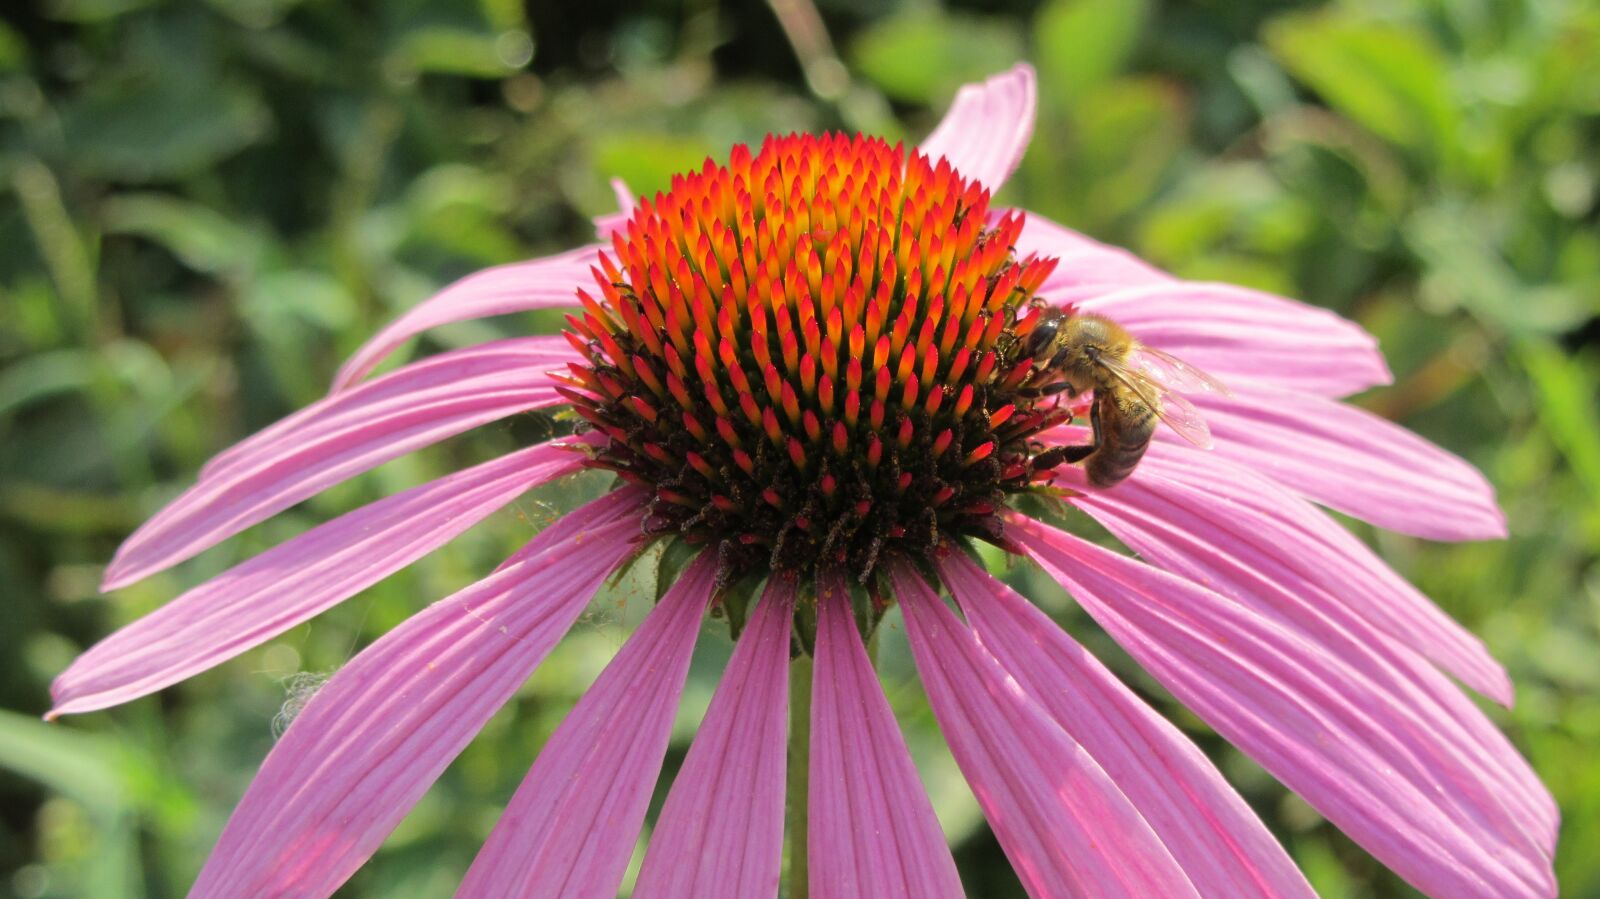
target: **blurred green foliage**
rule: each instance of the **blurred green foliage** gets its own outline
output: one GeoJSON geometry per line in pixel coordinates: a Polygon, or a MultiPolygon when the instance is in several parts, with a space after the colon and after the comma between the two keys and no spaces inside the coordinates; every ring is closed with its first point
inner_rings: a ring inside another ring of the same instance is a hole
{"type": "MultiPolygon", "coordinates": [[[[270,0],[44,0],[0,20],[0,581],[8,585],[0,635],[0,769],[0,893],[25,897],[180,896],[273,738],[272,720],[366,643],[426,603],[469,582],[595,483],[545,489],[342,607],[212,672],[120,709],[46,726],[47,683],[82,647],[230,564],[340,511],[539,436],[538,418],[496,427],[393,463],[317,498],[195,561],[106,599],[95,584],[117,541],[188,482],[206,457],[321,393],[339,359],[382,322],[460,273],[575,245],[611,203],[608,176],[653,192],[673,173],[767,132],[842,127],[913,139],[931,126],[956,86],[1028,57],[1041,71],[1041,123],[1021,172],[1001,195],[1195,278],[1232,280],[1305,298],[1357,318],[1380,337],[1398,380],[1358,401],[1469,457],[1497,484],[1514,536],[1501,543],[1443,546],[1361,529],[1395,566],[1486,639],[1518,681],[1518,708],[1496,714],[1557,795],[1566,816],[1558,868],[1566,896],[1600,896],[1600,745],[1600,212],[1600,6],[1593,0],[1343,0],[1329,4],[1058,0],[938,5],[930,0],[616,3],[270,0]]],[[[584,623],[452,768],[343,894],[394,897],[446,895],[535,753],[647,604],[648,590],[625,584],[598,600],[584,623]]],[[[1169,699],[1041,578],[1012,575],[1212,753],[1328,896],[1407,895],[1404,886],[1169,699]]],[[[936,731],[895,630],[881,647],[885,678],[974,896],[1021,895],[936,731]]],[[[702,641],[667,771],[679,762],[729,648],[713,628],[702,641]]],[[[549,315],[441,328],[430,349],[558,324],[549,315]]]]}

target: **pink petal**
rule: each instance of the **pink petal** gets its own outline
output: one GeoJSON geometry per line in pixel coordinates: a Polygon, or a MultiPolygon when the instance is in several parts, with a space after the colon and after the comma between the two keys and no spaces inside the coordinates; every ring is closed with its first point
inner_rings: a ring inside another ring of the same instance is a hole
{"type": "Polygon", "coordinates": [[[1188,879],[1147,823],[1092,757],[1045,714],[910,567],[902,563],[891,569],[894,593],[906,615],[906,633],[939,728],[1019,878],[1032,896],[1198,896],[1188,879]]]}
{"type": "Polygon", "coordinates": [[[295,412],[211,458],[201,469],[201,480],[212,479],[236,467],[258,464],[308,441],[349,427],[353,421],[380,409],[406,408],[426,399],[427,392],[475,380],[497,383],[513,383],[581,360],[565,339],[558,336],[531,336],[492,342],[426,358],[385,376],[359,384],[342,395],[322,399],[295,412]]]}
{"type": "Polygon", "coordinates": [[[1225,477],[1197,486],[1162,476],[1170,467],[1149,459],[1141,465],[1139,478],[1081,501],[1084,508],[1147,561],[1235,599],[1267,618],[1278,618],[1355,666],[1407,717],[1434,769],[1450,780],[1450,795],[1470,804],[1469,810],[1511,841],[1527,838],[1540,847],[1553,841],[1556,823],[1551,799],[1527,764],[1514,752],[1497,751],[1493,725],[1459,690],[1417,660],[1404,645],[1419,645],[1481,672],[1509,698],[1510,682],[1481,646],[1415,590],[1386,590],[1385,580],[1400,581],[1390,572],[1381,580],[1368,569],[1384,567],[1351,538],[1367,559],[1355,558],[1315,537],[1311,529],[1318,524],[1343,532],[1300,500],[1232,465],[1212,467],[1225,477]],[[1367,619],[1375,617],[1388,623],[1394,633],[1380,634],[1367,619]],[[1455,701],[1438,699],[1423,685],[1432,680],[1435,691],[1455,701]]]}
{"type": "Polygon", "coordinates": [[[429,553],[534,485],[580,470],[585,457],[564,446],[543,443],[388,497],[326,523],[257,556],[192,589],[161,608],[114,633],[83,653],[52,685],[55,706],[50,716],[93,711],[141,697],[219,664],[299,624],[429,553]]]}
{"type": "Polygon", "coordinates": [[[1455,897],[1553,896],[1555,885],[1548,858],[1498,838],[1478,819],[1466,813],[1426,760],[1432,753],[1404,710],[1349,660],[1300,635],[1292,626],[1181,578],[1157,570],[1031,520],[1017,517],[1008,533],[1068,589],[1106,630],[1184,703],[1392,869],[1424,892],[1455,897]]]}
{"type": "Polygon", "coordinates": [[[960,881],[944,837],[856,629],[847,589],[836,571],[819,580],[812,715],[808,842],[810,894],[815,899],[856,899],[864,897],[962,898],[960,881]]]}
{"type": "Polygon", "coordinates": [[[1164,350],[1216,377],[1232,388],[1254,382],[1338,398],[1393,381],[1373,337],[1355,323],[1318,307],[1233,285],[1189,282],[1171,282],[1127,288],[1081,300],[1077,308],[1111,317],[1145,344],[1164,350]]]}
{"type": "MultiPolygon", "coordinates": [[[[1119,289],[1149,285],[1168,285],[1181,283],[1173,276],[1145,262],[1130,251],[1097,241],[1035,213],[1028,212],[1016,244],[1017,254],[1022,257],[1033,255],[1055,257],[1060,261],[1038,291],[1039,296],[1052,303],[1076,302],[1119,289]]],[[[991,220],[998,219],[1004,210],[991,211],[991,220]]]]}
{"type": "MultiPolygon", "coordinates": [[[[1176,445],[1154,445],[1132,478],[1116,489],[1088,493],[1078,504],[1115,531],[1112,521],[1142,528],[1155,527],[1164,535],[1187,545],[1192,552],[1172,555],[1173,564],[1200,565],[1227,557],[1244,558],[1260,575],[1261,582],[1283,588],[1295,596],[1343,606],[1369,624],[1430,659],[1483,694],[1508,707],[1515,697],[1507,674],[1479,640],[1378,558],[1367,546],[1306,501],[1256,473],[1215,453],[1190,452],[1176,445]]],[[[1215,581],[1198,578],[1198,571],[1162,566],[1222,592],[1215,581]]]]}
{"type": "Polygon", "coordinates": [[[507,701],[571,625],[607,574],[635,550],[641,498],[631,491],[617,491],[565,517],[540,534],[521,555],[521,561],[423,610],[359,654],[312,698],[273,750],[233,814],[190,897],[328,896],[360,866],[491,715],[507,701]]]}
{"type": "Polygon", "coordinates": [[[1315,396],[1254,386],[1231,397],[1204,395],[1190,397],[1202,411],[1216,441],[1215,453],[1272,479],[1317,502],[1384,528],[1438,540],[1467,540],[1505,537],[1505,520],[1495,502],[1493,488],[1471,464],[1395,424],[1356,407],[1315,396]]]}
{"type": "Polygon", "coordinates": [[[1199,749],[1175,727],[1156,713],[1034,605],[986,573],[964,555],[949,552],[939,563],[940,574],[965,612],[972,629],[998,662],[1071,738],[1078,740],[1140,812],[1201,894],[1211,896],[1315,897],[1307,881],[1273,836],[1199,749]]]}
{"type": "Polygon", "coordinates": [[[658,819],[633,895],[637,897],[700,897],[704,896],[775,897],[778,891],[784,827],[790,638],[795,589],[794,580],[774,576],[738,641],[735,651],[658,819]]]}
{"type": "Polygon", "coordinates": [[[577,305],[576,288],[593,283],[590,270],[603,246],[596,244],[540,259],[489,268],[460,279],[427,300],[408,310],[361,346],[342,367],[334,380],[333,393],[353,386],[397,348],[416,335],[443,324],[545,308],[577,305]]]}
{"type": "Polygon", "coordinates": [[[939,125],[920,145],[919,150],[935,162],[942,156],[964,177],[977,180],[993,194],[997,192],[1020,163],[1033,132],[1037,100],[1036,76],[1031,66],[1024,63],[981,82],[962,87],[939,125]]]}
{"type": "Polygon", "coordinates": [[[717,553],[704,553],[686,570],[551,737],[471,867],[457,894],[461,897],[614,897],[637,839],[668,743],[672,724],[701,621],[713,591],[717,553]]]}
{"type": "Polygon", "coordinates": [[[603,242],[609,242],[614,232],[619,232],[626,236],[626,226],[635,209],[635,196],[622,178],[612,178],[610,183],[618,203],[618,211],[594,218],[597,238],[603,242]]]}
{"type": "Polygon", "coordinates": [[[1393,380],[1373,338],[1356,324],[1318,307],[1231,285],[1180,281],[1125,250],[1104,244],[1030,212],[1016,246],[1018,253],[1058,257],[1058,264],[1037,293],[1051,304],[1075,304],[1078,308],[1113,318],[1146,344],[1169,352],[1229,383],[1258,381],[1329,396],[1343,396],[1393,380]]]}
{"type": "Polygon", "coordinates": [[[1192,884],[1147,822],[1091,755],[1056,725],[909,567],[900,563],[890,570],[895,592],[905,616],[907,635],[933,711],[956,759],[1025,888],[1035,897],[1096,896],[1162,897],[1199,896],[1192,884]]]}
{"type": "Polygon", "coordinates": [[[444,354],[393,373],[361,389],[323,399],[290,419],[286,426],[274,426],[224,454],[204,474],[200,481],[142,525],[120,548],[106,572],[102,588],[110,591],[172,566],[330,486],[418,448],[507,415],[561,401],[546,373],[561,357],[552,355],[544,342],[508,341],[444,354]]]}
{"type": "Polygon", "coordinates": [[[1148,561],[1271,613],[1282,614],[1326,646],[1347,645],[1342,654],[1353,662],[1373,653],[1364,672],[1393,688],[1403,706],[1427,718],[1427,725],[1446,736],[1439,748],[1452,757],[1436,763],[1441,768],[1466,765],[1461,792],[1476,793],[1481,782],[1491,789],[1479,799],[1491,815],[1505,802],[1518,828],[1543,845],[1554,845],[1557,816],[1553,799],[1527,764],[1475,704],[1412,653],[1420,653],[1505,706],[1513,700],[1509,678],[1476,637],[1455,622],[1346,531],[1310,505],[1251,472],[1205,453],[1184,453],[1158,445],[1123,486],[1083,497],[1079,504],[1148,561]]]}

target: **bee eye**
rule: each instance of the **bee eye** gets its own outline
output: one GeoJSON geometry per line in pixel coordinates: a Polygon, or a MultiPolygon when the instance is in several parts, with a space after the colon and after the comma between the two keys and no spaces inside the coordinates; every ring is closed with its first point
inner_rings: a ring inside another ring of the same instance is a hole
{"type": "Polygon", "coordinates": [[[1056,336],[1057,328],[1053,322],[1042,323],[1030,334],[1026,345],[1028,354],[1036,357],[1049,346],[1056,336]]]}

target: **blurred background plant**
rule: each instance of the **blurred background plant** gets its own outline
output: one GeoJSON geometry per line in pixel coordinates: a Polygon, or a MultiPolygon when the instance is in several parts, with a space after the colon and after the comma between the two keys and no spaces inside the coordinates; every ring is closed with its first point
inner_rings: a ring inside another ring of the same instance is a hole
{"type": "MultiPolygon", "coordinates": [[[[1230,280],[1298,296],[1357,318],[1380,337],[1398,380],[1359,401],[1473,460],[1498,485],[1514,537],[1498,544],[1436,545],[1362,529],[1392,563],[1486,640],[1519,684],[1516,711],[1496,714],[1559,797],[1566,820],[1557,868],[1567,896],[1600,895],[1600,735],[1600,213],[1600,5],[1592,0],[1346,0],[1330,3],[1013,0],[991,4],[885,0],[617,2],[230,0],[43,0],[0,21],[0,583],[0,893],[27,898],[181,896],[282,721],[325,675],[408,614],[479,575],[592,483],[539,493],[335,611],[213,672],[117,710],[45,726],[48,681],[82,647],[231,563],[348,508],[528,439],[538,420],[503,424],[381,468],[173,571],[105,599],[95,584],[117,541],[189,481],[207,456],[322,393],[338,360],[379,324],[456,275],[574,245],[612,204],[607,177],[653,192],[673,173],[769,132],[844,127],[913,140],[931,126],[956,86],[1028,58],[1041,71],[1041,123],[1021,173],[1002,195],[1193,278],[1230,280]]],[[[644,591],[623,586],[598,600],[582,626],[458,761],[342,896],[447,895],[541,744],[642,612],[644,591]]],[[[1210,751],[1328,896],[1407,896],[1408,889],[1167,698],[1056,592],[1018,572],[1014,576],[1210,751]]],[[[934,728],[902,644],[892,633],[883,650],[884,675],[974,896],[1021,894],[934,728]]],[[[722,635],[703,641],[667,769],[677,765],[728,651],[722,635]]],[[[440,329],[431,349],[560,323],[549,315],[440,329]]]]}

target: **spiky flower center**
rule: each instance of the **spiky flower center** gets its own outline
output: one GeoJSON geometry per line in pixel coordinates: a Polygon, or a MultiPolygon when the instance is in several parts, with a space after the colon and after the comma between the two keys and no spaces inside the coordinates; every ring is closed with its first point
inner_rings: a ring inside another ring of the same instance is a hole
{"type": "Polygon", "coordinates": [[[607,437],[593,462],[654,491],[645,530],[715,545],[728,571],[801,570],[843,563],[864,580],[887,551],[926,556],[947,536],[1000,540],[1005,499],[1051,475],[1037,467],[1035,435],[1069,416],[1027,387],[1034,360],[1025,357],[1025,339],[1044,309],[1033,297],[1055,260],[1017,257],[1013,247],[1023,222],[1014,212],[990,218],[988,190],[938,162],[877,139],[802,135],[767,139],[758,154],[737,145],[725,167],[708,160],[702,171],[673,179],[670,191],[643,202],[594,269],[599,296],[579,291],[584,314],[569,318],[568,338],[586,360],[572,366],[566,394],[582,417],[607,437]]]}

